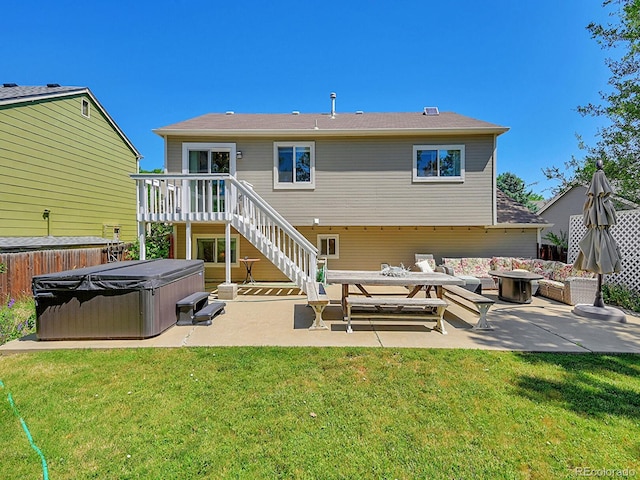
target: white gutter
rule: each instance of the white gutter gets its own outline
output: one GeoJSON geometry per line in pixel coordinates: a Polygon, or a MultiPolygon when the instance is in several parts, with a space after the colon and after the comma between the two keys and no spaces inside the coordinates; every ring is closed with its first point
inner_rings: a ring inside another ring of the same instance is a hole
{"type": "Polygon", "coordinates": [[[311,127],[307,129],[183,129],[169,129],[161,128],[152,130],[152,132],[162,137],[171,136],[201,136],[212,137],[216,136],[257,137],[279,136],[284,135],[295,137],[311,137],[349,136],[354,137],[367,136],[391,136],[408,135],[430,136],[454,134],[492,134],[497,135],[507,132],[508,128],[495,129],[490,127],[484,128],[476,128],[456,129],[452,128],[406,129],[383,128],[377,129],[325,129],[311,127]]]}

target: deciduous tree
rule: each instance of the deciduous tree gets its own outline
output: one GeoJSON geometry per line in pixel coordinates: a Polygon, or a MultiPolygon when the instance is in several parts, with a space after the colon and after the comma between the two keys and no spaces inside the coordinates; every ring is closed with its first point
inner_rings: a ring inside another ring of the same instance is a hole
{"type": "Polygon", "coordinates": [[[604,49],[613,50],[618,48],[623,49],[622,53],[605,61],[611,72],[607,91],[600,91],[602,104],[589,104],[578,107],[578,112],[584,116],[592,116],[606,119],[609,123],[597,132],[598,139],[595,146],[579,145],[587,151],[584,160],[574,158],[566,163],[564,169],[552,167],[545,170],[546,177],[561,180],[560,191],[572,184],[588,184],[595,170],[595,162],[599,159],[603,159],[605,173],[615,189],[618,196],[636,203],[640,203],[640,100],[638,95],[640,91],[640,0],[607,0],[602,3],[604,8],[617,8],[610,16],[617,17],[617,22],[604,24],[592,23],[586,26],[592,36],[604,49]]]}
{"type": "Polygon", "coordinates": [[[538,208],[535,202],[545,199],[541,195],[537,194],[530,190],[526,192],[526,183],[519,177],[511,172],[507,172],[497,176],[496,183],[498,188],[509,197],[525,206],[532,212],[536,212],[538,208]]]}

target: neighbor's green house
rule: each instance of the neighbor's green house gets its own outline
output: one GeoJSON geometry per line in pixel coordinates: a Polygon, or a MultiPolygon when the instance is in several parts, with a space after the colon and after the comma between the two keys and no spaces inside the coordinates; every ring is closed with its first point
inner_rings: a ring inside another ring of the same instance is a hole
{"type": "Polygon", "coordinates": [[[128,175],[137,171],[141,155],[88,88],[84,87],[66,87],[55,84],[44,86],[19,86],[15,84],[3,84],[0,89],[0,237],[4,240],[22,238],[31,245],[42,243],[32,239],[66,239],[66,245],[87,243],[87,239],[119,239],[126,242],[136,239],[136,187],[128,175]],[[82,239],[74,242],[68,239],[82,239]]]}

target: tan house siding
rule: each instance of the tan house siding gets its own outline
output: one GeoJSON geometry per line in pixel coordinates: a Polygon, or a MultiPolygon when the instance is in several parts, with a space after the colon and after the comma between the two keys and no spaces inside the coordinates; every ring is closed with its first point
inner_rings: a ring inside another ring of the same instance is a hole
{"type": "Polygon", "coordinates": [[[381,263],[396,265],[403,263],[406,267],[413,266],[416,253],[431,253],[439,263],[443,257],[469,257],[518,256],[530,258],[536,258],[536,229],[488,229],[473,227],[436,227],[435,229],[427,227],[361,227],[315,228],[301,228],[300,230],[312,243],[317,244],[317,234],[339,234],[339,259],[328,259],[328,266],[333,269],[379,269],[381,263]]]}
{"type": "Polygon", "coordinates": [[[0,188],[2,192],[0,207],[0,236],[47,236],[47,222],[41,217],[45,208],[50,210],[50,234],[56,236],[112,236],[112,231],[105,232],[105,226],[120,225],[121,240],[132,241],[136,235],[136,195],[135,184],[128,175],[136,172],[136,156],[87,94],[69,97],[0,106],[0,188]],[[81,114],[81,98],[90,101],[90,117],[81,114]]]}
{"type": "MultiPolygon", "coordinates": [[[[442,257],[465,257],[516,256],[528,258],[536,258],[536,229],[487,229],[476,227],[442,227],[366,226],[351,226],[347,227],[307,227],[299,229],[310,242],[317,245],[317,235],[326,234],[339,234],[339,259],[328,259],[328,268],[333,269],[352,269],[379,270],[381,262],[396,265],[403,263],[406,267],[413,266],[415,253],[432,253],[440,264],[442,257]]],[[[240,236],[239,258],[246,256],[262,259],[253,266],[253,276],[258,281],[287,281],[286,277],[254,248],[246,239],[240,236]]],[[[224,225],[191,224],[193,235],[210,233],[218,235],[224,235],[224,225]]],[[[205,275],[208,282],[223,282],[225,274],[224,266],[206,268],[205,275]]],[[[176,252],[177,258],[185,258],[185,225],[178,225],[176,252]]],[[[239,283],[244,280],[246,271],[243,265],[232,268],[232,280],[239,283]]]]}
{"type": "MultiPolygon", "coordinates": [[[[312,226],[314,218],[320,218],[320,225],[346,226],[350,225],[453,226],[483,226],[492,224],[492,188],[494,135],[477,135],[464,137],[442,136],[381,138],[315,139],[315,190],[275,190],[273,184],[273,142],[292,140],[285,137],[249,140],[225,138],[224,142],[235,142],[238,150],[242,151],[243,158],[237,162],[237,177],[252,184],[255,190],[291,223],[298,226],[312,226]],[[413,183],[412,178],[413,146],[422,144],[437,145],[465,144],[465,181],[461,183],[413,183]]],[[[190,137],[170,137],[167,144],[167,167],[169,172],[180,172],[182,168],[182,142],[210,142],[223,141],[190,137]]],[[[310,137],[299,141],[314,141],[310,137]]]]}
{"type": "MultiPolygon", "coordinates": [[[[283,274],[246,239],[240,235],[239,238],[240,242],[238,258],[242,258],[246,256],[250,258],[258,258],[262,259],[252,267],[252,272],[255,279],[263,281],[272,281],[287,282],[290,280],[283,274]]],[[[197,224],[193,223],[192,228],[192,236],[207,234],[219,236],[224,236],[225,229],[223,224],[197,224]]],[[[176,224],[176,235],[175,254],[176,258],[186,258],[186,230],[184,224],[176,224]]],[[[212,282],[222,282],[225,278],[225,265],[219,265],[215,266],[209,265],[205,265],[205,280],[212,282]]],[[[243,264],[239,262],[237,266],[232,266],[231,271],[232,282],[242,283],[246,276],[246,270],[243,264]]],[[[232,235],[238,235],[236,231],[232,227],[232,235]]]]}

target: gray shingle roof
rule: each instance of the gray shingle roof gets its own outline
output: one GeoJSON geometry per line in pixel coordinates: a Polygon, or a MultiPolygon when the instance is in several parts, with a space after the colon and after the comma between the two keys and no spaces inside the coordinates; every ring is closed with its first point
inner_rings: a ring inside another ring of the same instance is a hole
{"type": "Polygon", "coordinates": [[[86,246],[101,246],[109,244],[112,240],[100,237],[93,236],[75,237],[64,237],[43,236],[39,237],[0,237],[0,251],[11,251],[34,250],[45,249],[68,248],[74,248],[86,246]]]}
{"type": "Polygon", "coordinates": [[[142,156],[124,133],[92,93],[88,87],[72,86],[60,86],[57,84],[50,84],[46,86],[21,86],[5,83],[0,85],[0,105],[8,105],[21,106],[22,102],[34,101],[42,99],[70,96],[77,94],[85,94],[89,96],[114,128],[138,158],[142,158],[142,156]]]}
{"type": "Polygon", "coordinates": [[[20,101],[60,94],[64,94],[78,91],[79,92],[87,90],[87,87],[67,86],[3,86],[9,84],[3,84],[0,88],[0,100],[5,101],[20,101]]]}
{"type": "Polygon", "coordinates": [[[497,222],[500,224],[533,224],[548,225],[548,222],[537,214],[530,211],[524,206],[509,197],[499,189],[496,189],[497,217],[497,222]]]}
{"type": "Polygon", "coordinates": [[[198,133],[203,134],[229,133],[230,132],[252,134],[278,132],[330,132],[334,133],[383,132],[391,133],[437,131],[455,132],[460,131],[482,133],[505,133],[509,128],[450,112],[442,112],[438,115],[423,115],[420,111],[411,113],[337,113],[333,118],[327,114],[219,114],[211,113],[154,130],[158,135],[198,133]]]}

